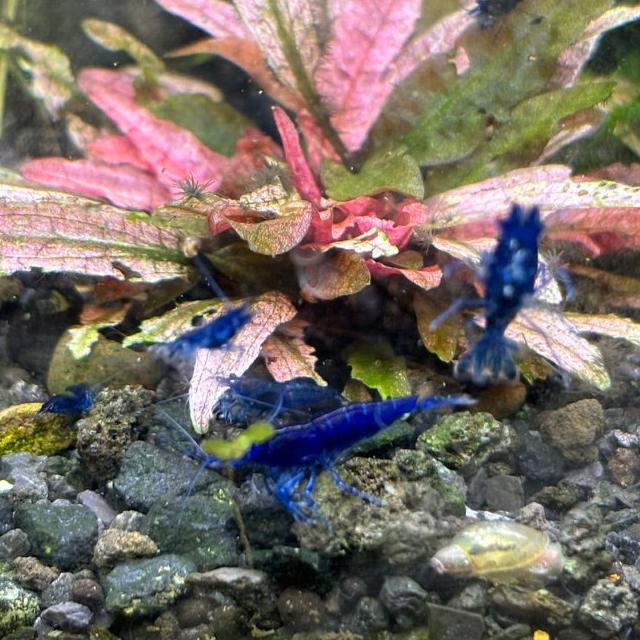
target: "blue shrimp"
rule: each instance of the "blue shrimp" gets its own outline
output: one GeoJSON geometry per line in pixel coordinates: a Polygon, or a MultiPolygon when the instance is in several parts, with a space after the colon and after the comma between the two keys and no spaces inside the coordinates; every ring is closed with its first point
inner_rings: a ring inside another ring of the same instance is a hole
{"type": "Polygon", "coordinates": [[[174,340],[156,349],[156,354],[168,361],[188,361],[192,359],[198,349],[214,349],[222,347],[230,341],[239,330],[247,324],[251,317],[248,305],[242,305],[238,307],[231,308],[225,313],[212,321],[186,332],[174,340]]]}
{"type": "Polygon", "coordinates": [[[378,500],[345,483],[333,467],[355,445],[387,428],[396,420],[413,412],[430,410],[442,407],[467,406],[474,404],[475,400],[465,395],[434,397],[420,397],[416,395],[383,401],[367,403],[353,403],[315,418],[306,423],[279,428],[270,439],[253,445],[239,459],[224,461],[208,454],[191,438],[195,447],[192,456],[201,462],[201,468],[256,468],[264,472],[268,488],[297,521],[312,522],[318,514],[318,508],[312,496],[318,471],[326,470],[340,489],[370,502],[381,504],[378,500]]]}
{"type": "Polygon", "coordinates": [[[543,229],[538,207],[533,207],[527,212],[520,205],[514,204],[508,217],[500,222],[501,231],[497,246],[486,258],[484,265],[485,273],[484,277],[485,295],[483,299],[460,299],[431,323],[434,328],[444,320],[465,307],[472,306],[483,306],[486,321],[483,335],[470,350],[461,356],[455,367],[454,373],[459,379],[469,380],[478,386],[501,380],[513,381],[517,379],[518,373],[513,357],[518,345],[504,337],[507,327],[533,295],[538,265],[538,242],[543,229]]]}
{"type": "Polygon", "coordinates": [[[51,396],[42,406],[38,413],[68,414],[72,416],[80,416],[89,410],[93,405],[96,395],[96,390],[89,385],[83,383],[69,386],[63,393],[51,396]]]}
{"type": "Polygon", "coordinates": [[[281,416],[277,423],[291,422],[295,417],[310,418],[345,405],[344,398],[334,389],[328,386],[321,386],[311,379],[302,377],[283,382],[278,382],[244,375],[243,377],[231,376],[226,381],[230,387],[222,396],[218,405],[218,413],[225,422],[249,423],[264,419],[273,423],[277,416],[281,416]]]}

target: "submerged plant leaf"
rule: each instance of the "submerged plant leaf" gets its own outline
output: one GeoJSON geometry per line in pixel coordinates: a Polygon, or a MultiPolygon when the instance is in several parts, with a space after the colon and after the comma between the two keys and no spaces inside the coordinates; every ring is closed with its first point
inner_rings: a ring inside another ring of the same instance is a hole
{"type": "Polygon", "coordinates": [[[75,90],[75,83],[69,60],[59,47],[52,45],[46,45],[34,40],[22,36],[6,23],[0,22],[0,50],[16,50],[25,54],[19,58],[18,63],[21,68],[28,73],[30,77],[28,85],[31,92],[35,97],[41,99],[49,114],[55,117],[72,96],[75,90]]]}
{"type": "Polygon", "coordinates": [[[413,304],[419,333],[425,348],[430,352],[435,354],[441,360],[446,363],[451,362],[455,357],[460,336],[462,335],[464,323],[463,317],[459,314],[453,316],[438,325],[437,329],[431,329],[431,322],[446,309],[444,305],[435,301],[423,293],[417,292],[414,297],[413,304]]]}
{"type": "Polygon", "coordinates": [[[248,40],[251,36],[244,26],[236,10],[231,3],[221,0],[156,0],[163,8],[187,20],[212,35],[222,38],[228,38],[233,37],[248,40]]]}
{"type": "Polygon", "coordinates": [[[494,175],[528,164],[541,153],[562,119],[581,110],[594,106],[609,97],[615,85],[613,81],[585,83],[569,89],[564,89],[541,93],[518,104],[512,111],[507,122],[503,123],[492,139],[469,157],[451,168],[433,173],[427,180],[427,188],[431,191],[442,191],[448,188],[494,175]]]}
{"type": "Polygon", "coordinates": [[[241,458],[254,444],[259,444],[267,441],[275,435],[275,428],[269,422],[257,422],[248,426],[240,435],[235,438],[230,440],[216,439],[205,439],[200,443],[202,448],[207,454],[212,455],[221,460],[233,460],[241,458]]]}
{"type": "Polygon", "coordinates": [[[211,149],[228,157],[232,156],[236,149],[236,144],[242,134],[252,123],[229,105],[223,102],[215,102],[208,96],[200,94],[177,94],[168,96],[160,103],[150,107],[152,112],[159,117],[171,121],[192,132],[205,144],[211,149]]]}
{"type": "Polygon", "coordinates": [[[613,314],[597,315],[574,313],[569,312],[564,315],[579,333],[592,333],[625,340],[637,346],[640,346],[640,324],[630,319],[617,316],[613,314]]]}
{"type": "Polygon", "coordinates": [[[110,51],[123,51],[130,55],[140,67],[148,79],[154,79],[156,75],[164,71],[165,66],[161,59],[148,47],[119,25],[106,21],[94,18],[89,18],[82,21],[82,27],[85,33],[97,44],[110,51]]]}
{"type": "Polygon", "coordinates": [[[259,355],[264,342],[275,330],[279,325],[292,319],[296,314],[296,310],[287,297],[280,292],[272,291],[257,297],[250,305],[251,319],[235,336],[228,346],[222,349],[210,350],[202,349],[198,351],[189,389],[189,397],[191,420],[197,433],[206,433],[213,408],[228,387],[227,380],[231,375],[240,376],[247,370],[259,355]]]}
{"type": "Polygon", "coordinates": [[[331,121],[348,151],[357,151],[365,141],[369,130],[377,118],[393,88],[393,63],[411,34],[419,17],[422,3],[418,0],[346,0],[332,26],[332,36],[327,46],[326,53],[320,61],[315,76],[316,87],[331,115],[331,121]]]}
{"type": "Polygon", "coordinates": [[[262,356],[269,371],[275,380],[279,382],[285,382],[294,378],[303,377],[313,379],[319,386],[327,384],[315,370],[317,359],[315,355],[315,349],[304,341],[304,330],[308,323],[296,318],[284,325],[264,342],[262,349],[262,356]]]}
{"type": "Polygon", "coordinates": [[[303,260],[293,257],[298,266],[296,270],[300,287],[301,294],[309,301],[324,300],[331,300],[341,296],[356,293],[362,289],[370,283],[370,275],[365,260],[353,251],[336,250],[325,254],[321,253],[303,260]]]}
{"type": "Polygon", "coordinates": [[[291,197],[286,204],[281,204],[275,218],[253,222],[243,222],[231,217],[226,218],[228,223],[240,237],[246,240],[251,250],[257,253],[273,256],[285,253],[300,243],[305,236],[311,224],[312,206],[307,202],[295,197],[291,197]]]}
{"type": "Polygon", "coordinates": [[[116,205],[127,208],[148,210],[161,205],[171,198],[171,193],[164,185],[160,184],[150,172],[128,164],[113,164],[91,159],[68,160],[64,158],[51,157],[35,159],[24,163],[21,169],[24,176],[35,182],[57,188],[78,192],[86,195],[104,198],[116,205]]]}
{"type": "Polygon", "coordinates": [[[377,277],[384,277],[394,275],[400,275],[424,290],[428,290],[438,286],[442,278],[442,272],[439,266],[435,265],[416,269],[402,268],[385,264],[372,260],[368,260],[367,265],[372,274],[377,277]]]}
{"type": "Polygon", "coordinates": [[[506,330],[505,335],[509,338],[527,346],[531,350],[557,365],[562,370],[602,390],[608,389],[611,383],[599,349],[580,336],[574,324],[558,312],[543,308],[531,308],[519,314],[506,330]]]}
{"type": "Polygon", "coordinates": [[[322,170],[322,179],[329,196],[335,200],[342,201],[350,200],[364,195],[371,195],[385,191],[394,191],[419,199],[424,198],[424,187],[420,169],[413,158],[401,149],[380,152],[368,159],[356,175],[340,164],[334,163],[324,163],[322,170]]]}
{"type": "Polygon", "coordinates": [[[351,368],[351,374],[352,378],[359,380],[369,387],[378,391],[383,399],[406,396],[411,393],[411,387],[409,381],[404,357],[395,355],[392,348],[388,343],[380,341],[375,343],[367,342],[357,342],[348,347],[343,354],[347,363],[351,368]]]}
{"type": "Polygon", "coordinates": [[[190,269],[180,249],[181,238],[171,231],[158,229],[152,225],[147,216],[130,219],[128,211],[80,197],[72,198],[64,193],[60,201],[46,200],[29,203],[0,201],[0,272],[6,274],[38,267],[46,271],[65,271],[146,281],[151,282],[187,276],[190,269]]]}

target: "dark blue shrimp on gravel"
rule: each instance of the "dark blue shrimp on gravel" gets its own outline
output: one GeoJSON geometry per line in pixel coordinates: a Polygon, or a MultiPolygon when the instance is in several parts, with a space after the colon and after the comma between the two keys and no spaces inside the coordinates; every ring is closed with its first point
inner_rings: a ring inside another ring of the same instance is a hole
{"type": "Polygon", "coordinates": [[[475,402],[467,395],[435,397],[422,397],[415,395],[389,400],[366,403],[353,403],[315,418],[305,423],[278,429],[270,439],[253,445],[239,458],[229,461],[223,461],[207,453],[197,444],[192,457],[200,461],[202,467],[218,469],[229,467],[236,469],[246,468],[259,470],[264,474],[269,489],[297,521],[307,522],[322,519],[312,495],[317,475],[321,471],[327,471],[340,489],[368,501],[380,504],[378,499],[367,495],[344,482],[335,469],[335,464],[349,452],[355,445],[387,428],[396,420],[411,413],[445,407],[468,406],[475,402]]]}
{"type": "Polygon", "coordinates": [[[336,409],[345,404],[345,399],[332,387],[318,385],[313,379],[301,377],[284,382],[276,382],[272,380],[244,375],[240,377],[231,375],[226,381],[230,386],[219,401],[217,409],[219,417],[226,422],[246,424],[260,420],[265,420],[277,426],[288,423],[299,422],[336,409]]]}
{"type": "Polygon", "coordinates": [[[88,411],[93,405],[97,391],[93,387],[84,383],[70,386],[62,393],[51,396],[40,408],[39,413],[45,413],[66,414],[72,416],[80,416],[88,411]]]}
{"type": "Polygon", "coordinates": [[[431,323],[435,328],[444,320],[465,307],[480,306],[484,308],[485,322],[484,333],[471,349],[460,357],[455,368],[455,374],[459,379],[468,380],[477,385],[484,385],[500,381],[515,381],[519,375],[513,356],[518,346],[504,336],[505,331],[520,310],[526,305],[533,295],[538,265],[538,244],[543,228],[538,207],[533,207],[528,210],[514,203],[508,217],[500,222],[500,235],[497,246],[492,253],[487,255],[483,265],[485,294],[483,299],[460,299],[431,323]]]}

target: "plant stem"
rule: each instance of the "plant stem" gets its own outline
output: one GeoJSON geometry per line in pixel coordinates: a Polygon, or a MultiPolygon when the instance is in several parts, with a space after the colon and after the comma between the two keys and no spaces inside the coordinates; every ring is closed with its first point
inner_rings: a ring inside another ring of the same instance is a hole
{"type": "MultiPolygon", "coordinates": [[[[9,64],[9,51],[0,51],[0,138],[2,135],[7,81],[9,64]]],[[[12,25],[15,21],[17,15],[18,7],[20,0],[0,0],[0,22],[6,23],[12,25]]]]}

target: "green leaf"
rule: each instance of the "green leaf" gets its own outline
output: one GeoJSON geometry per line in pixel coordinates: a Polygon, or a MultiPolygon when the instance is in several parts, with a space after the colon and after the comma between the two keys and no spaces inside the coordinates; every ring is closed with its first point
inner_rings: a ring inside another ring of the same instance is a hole
{"type": "Polygon", "coordinates": [[[556,61],[560,53],[580,38],[587,24],[611,6],[611,0],[522,0],[517,9],[501,19],[500,28],[483,31],[474,30],[463,43],[472,61],[471,69],[462,76],[456,76],[449,66],[443,70],[433,61],[428,61],[397,89],[389,102],[373,136],[381,144],[389,144],[399,140],[420,165],[435,165],[468,155],[490,136],[489,124],[507,122],[509,114],[516,105],[544,90],[556,67],[556,61]]]}
{"type": "Polygon", "coordinates": [[[228,440],[218,439],[207,439],[202,441],[201,446],[205,452],[221,460],[235,460],[240,458],[255,444],[259,444],[267,441],[273,437],[275,433],[275,429],[270,423],[264,422],[258,422],[251,425],[235,439],[228,440]]]}
{"type": "Polygon", "coordinates": [[[432,179],[426,180],[430,191],[442,191],[461,184],[477,181],[526,165],[540,154],[548,141],[556,132],[560,121],[568,116],[602,102],[609,97],[615,86],[615,82],[605,81],[582,84],[569,89],[564,89],[546,92],[525,100],[514,108],[507,122],[502,123],[500,128],[491,140],[462,162],[448,169],[435,172],[432,179]]]}
{"type": "Polygon", "coordinates": [[[154,80],[158,74],[164,71],[165,66],[162,60],[148,47],[123,28],[118,25],[105,21],[93,18],[82,21],[82,27],[87,36],[99,45],[110,51],[124,51],[133,58],[143,71],[147,79],[154,80]]]}
{"type": "Polygon", "coordinates": [[[339,201],[350,200],[362,195],[370,195],[384,191],[397,191],[421,200],[424,196],[424,188],[420,169],[415,160],[402,149],[396,149],[392,151],[379,152],[367,160],[357,175],[352,173],[341,164],[329,162],[323,164],[322,171],[322,180],[328,194],[332,198],[339,201]]]}
{"type": "Polygon", "coordinates": [[[383,399],[409,395],[411,390],[404,358],[400,356],[395,356],[390,345],[385,342],[356,342],[345,350],[343,355],[351,368],[351,376],[379,392],[383,399]]]}
{"type": "Polygon", "coordinates": [[[235,153],[236,143],[244,130],[251,126],[251,122],[225,102],[216,103],[209,97],[203,94],[183,93],[167,96],[161,103],[149,105],[150,110],[158,117],[169,120],[189,130],[210,148],[226,156],[230,157],[235,153]]]}
{"type": "Polygon", "coordinates": [[[437,356],[441,360],[446,363],[450,362],[454,359],[457,349],[459,339],[463,331],[464,322],[463,317],[459,314],[449,318],[440,324],[437,329],[430,329],[431,322],[446,309],[446,305],[437,302],[431,297],[422,293],[416,293],[414,300],[414,310],[416,314],[418,331],[426,349],[437,356]]]}

